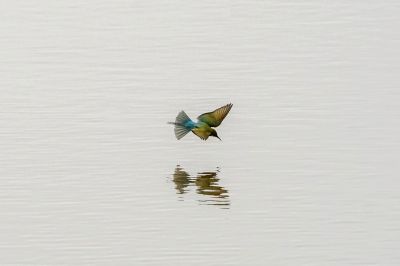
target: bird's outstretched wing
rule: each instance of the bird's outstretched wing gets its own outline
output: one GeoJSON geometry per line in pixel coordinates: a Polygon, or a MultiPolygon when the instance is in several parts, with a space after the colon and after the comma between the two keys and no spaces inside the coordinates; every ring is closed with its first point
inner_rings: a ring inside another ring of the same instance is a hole
{"type": "Polygon", "coordinates": [[[220,125],[231,109],[233,105],[233,104],[230,103],[213,111],[214,112],[205,113],[199,116],[198,119],[200,121],[206,123],[210,126],[212,127],[216,127],[220,125]]]}

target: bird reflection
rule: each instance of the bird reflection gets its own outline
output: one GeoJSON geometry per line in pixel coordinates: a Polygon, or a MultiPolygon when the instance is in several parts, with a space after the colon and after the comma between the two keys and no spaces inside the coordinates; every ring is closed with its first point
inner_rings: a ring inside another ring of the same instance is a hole
{"type": "MultiPolygon", "coordinates": [[[[190,187],[196,187],[196,193],[202,196],[198,201],[202,204],[209,205],[217,205],[223,208],[229,208],[230,203],[229,199],[228,190],[218,184],[219,180],[217,176],[219,172],[219,168],[216,169],[216,171],[203,172],[199,172],[196,176],[192,176],[187,173],[180,165],[177,165],[174,172],[172,176],[172,180],[175,184],[175,188],[178,194],[182,195],[190,191],[190,187]]],[[[183,197],[179,198],[183,200],[183,197]]]]}

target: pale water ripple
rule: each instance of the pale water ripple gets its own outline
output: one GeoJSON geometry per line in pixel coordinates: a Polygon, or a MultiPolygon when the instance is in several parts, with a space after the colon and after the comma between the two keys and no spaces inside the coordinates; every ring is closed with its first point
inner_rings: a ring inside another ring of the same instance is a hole
{"type": "Polygon", "coordinates": [[[319,265],[400,265],[400,197],[398,192],[400,167],[399,87],[400,5],[398,1],[230,1],[65,1],[9,1],[0,8],[0,187],[0,265],[319,265]],[[179,142],[175,139],[171,125],[166,125],[183,109],[192,118],[230,102],[235,106],[217,131],[222,140],[201,141],[191,133],[179,142]]]}

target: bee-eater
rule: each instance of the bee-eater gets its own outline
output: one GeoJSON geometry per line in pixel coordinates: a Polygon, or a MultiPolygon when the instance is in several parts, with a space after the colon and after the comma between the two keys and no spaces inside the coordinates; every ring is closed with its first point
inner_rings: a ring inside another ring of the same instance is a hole
{"type": "Polygon", "coordinates": [[[215,137],[221,140],[218,135],[215,129],[211,127],[218,127],[227,115],[231,109],[233,105],[230,103],[211,112],[205,113],[200,115],[197,122],[192,121],[184,111],[181,111],[177,116],[175,122],[169,122],[167,123],[175,125],[174,131],[175,135],[178,140],[184,137],[188,132],[192,131],[196,135],[203,140],[207,140],[209,136],[215,137]]]}

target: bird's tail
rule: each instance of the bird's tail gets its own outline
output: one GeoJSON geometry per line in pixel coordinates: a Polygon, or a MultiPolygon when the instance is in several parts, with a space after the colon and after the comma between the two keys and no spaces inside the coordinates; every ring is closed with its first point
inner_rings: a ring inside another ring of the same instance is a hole
{"type": "Polygon", "coordinates": [[[192,130],[184,125],[191,120],[184,111],[181,111],[177,116],[175,122],[168,122],[168,124],[172,124],[175,125],[174,129],[175,135],[178,140],[182,138],[188,133],[192,130]]]}

